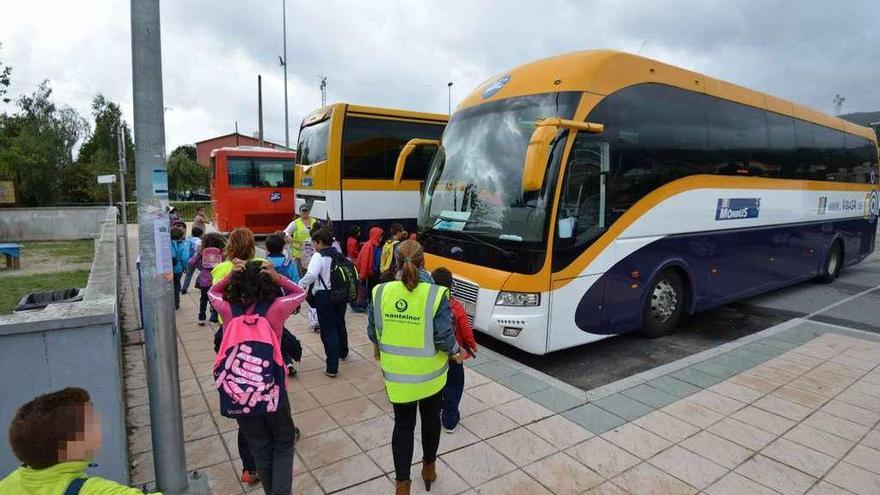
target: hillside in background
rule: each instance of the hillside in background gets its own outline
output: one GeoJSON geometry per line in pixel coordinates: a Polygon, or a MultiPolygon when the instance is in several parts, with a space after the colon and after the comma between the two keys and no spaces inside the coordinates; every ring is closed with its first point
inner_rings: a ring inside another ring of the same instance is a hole
{"type": "MultiPolygon", "coordinates": [[[[856,124],[868,127],[873,122],[880,122],[880,111],[876,111],[874,112],[856,112],[848,114],[844,114],[839,116],[841,118],[856,124]]],[[[878,126],[874,129],[879,141],[880,139],[880,126],[878,126]]]]}
{"type": "Polygon", "coordinates": [[[880,111],[876,111],[874,112],[858,112],[840,115],[839,117],[846,120],[859,125],[865,126],[869,126],[870,123],[880,121],[880,111]]]}

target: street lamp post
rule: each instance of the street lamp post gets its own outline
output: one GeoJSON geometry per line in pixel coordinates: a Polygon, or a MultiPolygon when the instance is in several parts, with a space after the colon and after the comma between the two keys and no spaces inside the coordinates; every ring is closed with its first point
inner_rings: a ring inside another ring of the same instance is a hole
{"type": "Polygon", "coordinates": [[[282,63],[284,74],[284,110],[285,132],[285,147],[289,149],[289,137],[288,104],[287,62],[286,24],[286,0],[282,0],[283,16],[283,59],[282,63]]]}
{"type": "Polygon", "coordinates": [[[448,89],[448,115],[452,116],[451,115],[451,94],[453,83],[454,82],[449,82],[447,83],[448,89]]]}

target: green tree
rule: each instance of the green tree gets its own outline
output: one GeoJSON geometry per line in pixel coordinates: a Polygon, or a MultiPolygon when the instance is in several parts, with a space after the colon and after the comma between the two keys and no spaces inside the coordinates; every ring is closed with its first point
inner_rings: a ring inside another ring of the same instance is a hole
{"type": "Polygon", "coordinates": [[[3,114],[0,118],[0,176],[13,181],[16,187],[19,203],[29,206],[41,206],[55,204],[62,196],[62,178],[69,174],[73,166],[73,150],[75,145],[88,131],[88,123],[73,109],[66,106],[57,106],[52,100],[48,81],[43,81],[33,94],[20,97],[17,102],[20,111],[11,115],[3,114]]]}
{"type": "MultiPolygon", "coordinates": [[[[12,100],[7,96],[8,87],[11,85],[11,80],[12,66],[4,65],[2,59],[0,59],[0,100],[4,103],[8,103],[12,100]]],[[[2,44],[0,44],[0,48],[2,48],[2,44]]]]}
{"type": "Polygon", "coordinates": [[[170,192],[179,194],[191,191],[202,191],[207,190],[208,186],[209,173],[207,169],[201,165],[196,160],[196,147],[193,145],[182,145],[175,149],[171,154],[167,162],[169,188],[170,192]]]}
{"type": "Polygon", "coordinates": [[[94,132],[85,139],[79,151],[77,172],[70,177],[71,182],[66,189],[74,194],[81,194],[87,191],[88,201],[106,201],[106,189],[95,184],[95,176],[105,174],[116,174],[118,170],[118,142],[119,126],[121,121],[125,144],[127,164],[126,177],[126,188],[131,199],[135,189],[134,146],[130,130],[122,118],[122,113],[118,105],[101,94],[97,94],[92,101],[92,114],[95,120],[94,132]]]}

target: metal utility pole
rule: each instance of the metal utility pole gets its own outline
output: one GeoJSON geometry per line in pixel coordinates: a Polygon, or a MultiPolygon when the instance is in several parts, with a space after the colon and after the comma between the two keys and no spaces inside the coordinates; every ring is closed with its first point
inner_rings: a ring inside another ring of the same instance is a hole
{"type": "Polygon", "coordinates": [[[179,495],[185,492],[189,485],[186,469],[178,371],[177,333],[173,298],[169,219],[166,210],[168,193],[164,125],[159,0],[131,0],[132,65],[135,147],[139,226],[139,245],[143,294],[143,335],[145,344],[153,455],[158,489],[168,495],[179,495]]]}
{"type": "Polygon", "coordinates": [[[238,146],[240,145],[239,140],[239,134],[238,123],[236,120],[234,126],[235,130],[236,146],[238,146]]]}
{"type": "Polygon", "coordinates": [[[262,94],[262,90],[261,75],[258,75],[258,135],[259,143],[261,147],[264,145],[263,140],[264,135],[263,130],[263,117],[262,94]]]}
{"type": "Polygon", "coordinates": [[[288,97],[287,70],[287,54],[286,31],[286,0],[282,0],[283,14],[283,57],[281,64],[284,70],[284,109],[285,131],[285,147],[289,149],[290,148],[289,144],[288,97]]]}
{"type": "Polygon", "coordinates": [[[837,93],[833,99],[836,109],[836,114],[838,117],[841,113],[842,106],[845,101],[845,97],[837,93]]]}
{"type": "Polygon", "coordinates": [[[447,83],[448,89],[448,115],[452,116],[451,115],[451,94],[453,83],[454,82],[449,82],[447,83]]]}
{"type": "Polygon", "coordinates": [[[320,78],[321,101],[321,107],[327,106],[326,105],[326,95],[327,81],[327,77],[323,75],[320,78]]]}
{"type": "Polygon", "coordinates": [[[124,126],[121,119],[118,126],[118,152],[119,170],[120,196],[123,230],[124,245],[125,265],[126,274],[130,274],[130,264],[128,232],[128,226],[126,189],[127,161],[126,156],[124,126]]]}

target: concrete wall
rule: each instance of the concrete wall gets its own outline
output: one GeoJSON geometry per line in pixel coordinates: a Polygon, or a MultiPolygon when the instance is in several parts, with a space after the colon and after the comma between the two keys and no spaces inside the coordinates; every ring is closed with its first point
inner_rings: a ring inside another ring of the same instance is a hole
{"type": "Polygon", "coordinates": [[[0,208],[0,242],[47,240],[63,240],[86,239],[98,232],[101,224],[107,217],[109,207],[49,207],[45,208],[0,208]]]}
{"type": "Polygon", "coordinates": [[[123,371],[117,304],[118,273],[115,212],[103,207],[105,213],[95,246],[95,255],[83,301],[51,305],[42,310],[0,316],[0,398],[0,472],[0,478],[15,469],[19,464],[10,449],[7,434],[9,424],[19,406],[38,395],[70,386],[82,387],[88,390],[102,419],[103,447],[95,462],[98,466],[89,470],[91,474],[112,479],[125,484],[129,483],[127,441],[124,412],[123,371]]]}

